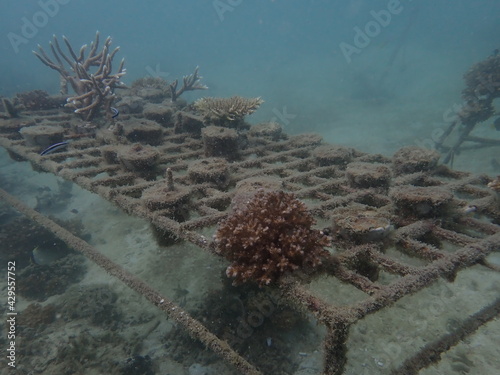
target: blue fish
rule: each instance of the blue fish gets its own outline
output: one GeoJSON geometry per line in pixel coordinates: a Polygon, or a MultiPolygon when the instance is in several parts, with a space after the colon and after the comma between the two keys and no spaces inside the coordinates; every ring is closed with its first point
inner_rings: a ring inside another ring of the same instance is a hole
{"type": "Polygon", "coordinates": [[[67,146],[69,143],[68,141],[64,141],[52,145],[47,148],[40,153],[41,157],[42,156],[49,154],[67,146]]]}
{"type": "Polygon", "coordinates": [[[118,109],[114,107],[110,107],[110,109],[113,113],[113,116],[112,114],[111,118],[115,118],[119,115],[119,111],[118,109]]]}

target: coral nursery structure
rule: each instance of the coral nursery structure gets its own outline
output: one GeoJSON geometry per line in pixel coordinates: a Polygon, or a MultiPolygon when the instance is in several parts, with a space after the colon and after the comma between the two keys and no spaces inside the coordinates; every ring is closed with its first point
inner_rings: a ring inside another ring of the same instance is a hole
{"type": "Polygon", "coordinates": [[[219,226],[215,236],[218,252],[233,262],[226,270],[227,276],[235,279],[236,283],[251,281],[256,282],[260,285],[268,285],[286,272],[299,269],[314,268],[321,264],[321,257],[328,253],[322,248],[329,245],[327,237],[318,231],[313,229],[314,219],[307,211],[306,206],[291,194],[280,191],[274,192],[259,191],[248,202],[244,208],[233,213],[223,222],[219,226]]]}
{"type": "Polygon", "coordinates": [[[493,116],[497,116],[499,112],[495,110],[495,99],[500,98],[500,56],[497,51],[484,60],[473,65],[464,75],[466,87],[462,92],[463,103],[456,116],[458,118],[452,122],[439,139],[436,145],[437,149],[441,151],[447,151],[443,161],[444,163],[453,162],[454,155],[457,154],[465,142],[471,142],[482,147],[500,146],[500,140],[477,137],[470,134],[477,125],[488,120],[493,116]],[[464,126],[458,130],[458,135],[451,146],[446,146],[445,142],[460,123],[464,126]]]}
{"type": "MultiPolygon", "coordinates": [[[[116,106],[121,116],[107,119],[109,127],[94,126],[51,104],[60,99],[40,94],[23,96],[25,103],[14,108],[4,104],[0,119],[0,144],[14,161],[29,161],[33,167],[69,180],[119,206],[127,213],[147,219],[156,231],[172,239],[169,244],[185,241],[191,244],[181,249],[200,253],[196,271],[209,273],[219,284],[208,292],[216,305],[224,295],[224,306],[243,314],[228,323],[219,316],[214,333],[213,314],[198,314],[196,318],[189,311],[173,301],[141,278],[156,276],[148,271],[137,275],[0,189],[0,198],[86,256],[114,278],[136,292],[226,363],[242,374],[257,375],[270,368],[272,373],[310,373],[312,357],[323,355],[321,374],[370,373],[416,374],[425,367],[437,364],[450,348],[464,341],[500,314],[500,300],[484,296],[483,304],[467,316],[457,316],[423,342],[411,341],[408,351],[399,350],[388,368],[382,369],[372,356],[373,346],[384,347],[384,342],[365,343],[373,321],[396,309],[393,317],[410,314],[405,303],[416,295],[429,304],[436,301],[435,286],[454,286],[462,273],[499,272],[490,255],[500,250],[500,206],[498,178],[459,172],[438,164],[437,152],[406,146],[390,157],[364,153],[348,147],[325,144],[317,134],[288,135],[274,122],[250,126],[243,118],[257,108],[261,99],[233,102],[242,107],[232,114],[219,116],[221,112],[202,109],[208,102],[192,106],[182,100],[172,101],[171,85],[148,79],[116,93],[116,106]],[[297,329],[298,315],[318,326],[322,343],[297,356],[296,342],[279,343],[276,337],[298,337],[285,329],[297,329]],[[275,348],[287,351],[288,365],[265,366],[259,362],[265,357],[272,361],[275,348]],[[239,352],[248,337],[229,337],[222,334],[242,334],[258,330],[252,343],[239,352]],[[40,156],[41,148],[52,142],[63,143],[63,148],[40,156]],[[254,300],[255,290],[273,296],[271,303],[261,304],[254,300]],[[259,342],[267,350],[254,351],[259,342]],[[242,284],[236,287],[229,286],[231,281],[242,284]],[[351,357],[358,347],[359,357],[351,357]],[[207,267],[207,259],[215,261],[207,267]]],[[[61,346],[61,358],[70,354],[77,365],[94,359],[80,356],[77,347],[100,346],[100,337],[81,333],[77,344],[61,346]]],[[[404,336],[409,324],[390,319],[383,330],[393,339],[404,336]]],[[[120,311],[112,309],[116,299],[106,291],[102,312],[109,320],[119,319],[120,311]]],[[[134,338],[128,354],[139,361],[141,341],[134,338]]],[[[462,311],[462,306],[442,294],[447,311],[462,311]]],[[[166,360],[160,349],[150,358],[152,362],[166,360]]],[[[165,265],[154,258],[152,267],[158,267],[165,278],[165,265]]],[[[185,296],[190,292],[177,285],[176,294],[185,296]]],[[[168,260],[176,245],[163,249],[168,260]]],[[[198,84],[196,78],[186,78],[186,86],[198,84]]],[[[145,254],[140,244],[133,261],[145,254]]],[[[216,107],[232,111],[231,105],[218,103],[216,107]]],[[[45,272],[42,279],[48,284],[51,272],[45,272]]],[[[165,287],[164,278],[156,284],[165,287]]],[[[150,333],[159,325],[151,325],[150,333]]]]}

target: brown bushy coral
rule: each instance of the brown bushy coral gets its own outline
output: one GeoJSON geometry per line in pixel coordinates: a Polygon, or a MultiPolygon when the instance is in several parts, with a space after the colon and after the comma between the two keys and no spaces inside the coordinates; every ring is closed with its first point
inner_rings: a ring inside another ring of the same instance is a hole
{"type": "Polygon", "coordinates": [[[234,284],[250,281],[257,282],[260,286],[267,285],[276,280],[287,271],[292,271],[305,266],[314,267],[321,263],[320,258],[328,253],[322,248],[329,245],[329,240],[320,232],[311,228],[314,223],[313,217],[308,213],[305,204],[295,198],[293,194],[277,191],[266,192],[261,190],[253,197],[243,209],[236,210],[224,221],[220,224],[215,236],[218,252],[233,262],[226,270],[227,276],[235,278],[234,284]]]}

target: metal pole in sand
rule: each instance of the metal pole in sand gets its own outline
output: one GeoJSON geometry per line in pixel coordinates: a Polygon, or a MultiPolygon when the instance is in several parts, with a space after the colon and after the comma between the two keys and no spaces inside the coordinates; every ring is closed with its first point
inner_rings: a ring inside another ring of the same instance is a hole
{"type": "Polygon", "coordinates": [[[35,222],[51,232],[69,246],[85,255],[90,260],[102,268],[110,275],[120,280],[131,289],[145,297],[151,303],[163,311],[170,318],[185,328],[192,338],[197,339],[223,359],[237,368],[243,375],[262,375],[262,373],[249,363],[231,348],[228,343],[220,339],[212,333],[200,322],[189,315],[189,313],[151,287],[143,281],[124,269],[83,240],[77,237],[48,218],[25,205],[17,199],[2,189],[0,189],[0,198],[35,222]]]}

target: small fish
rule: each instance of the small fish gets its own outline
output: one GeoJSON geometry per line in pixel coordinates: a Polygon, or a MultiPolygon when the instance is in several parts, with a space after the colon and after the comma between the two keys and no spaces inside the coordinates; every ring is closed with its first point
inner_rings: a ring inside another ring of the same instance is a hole
{"type": "Polygon", "coordinates": [[[478,208],[476,207],[478,206],[472,205],[468,205],[463,208],[463,212],[466,214],[468,214],[476,212],[478,208]]]}
{"type": "Polygon", "coordinates": [[[64,141],[52,145],[47,148],[40,153],[41,157],[42,156],[49,154],[67,146],[69,143],[68,141],[64,141]]]}
{"type": "Polygon", "coordinates": [[[115,118],[119,115],[119,111],[118,109],[114,107],[110,107],[110,109],[113,113],[113,116],[112,114],[111,118],[115,118]]]}

